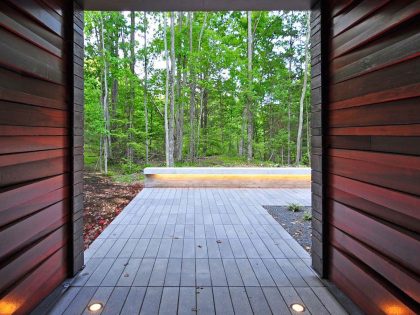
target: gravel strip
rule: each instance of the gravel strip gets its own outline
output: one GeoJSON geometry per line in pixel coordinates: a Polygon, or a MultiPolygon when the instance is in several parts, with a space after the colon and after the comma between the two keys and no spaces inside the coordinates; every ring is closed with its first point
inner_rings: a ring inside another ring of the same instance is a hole
{"type": "Polygon", "coordinates": [[[304,220],[305,213],[311,213],[311,207],[305,207],[301,206],[299,212],[293,212],[288,210],[288,206],[274,206],[270,205],[268,206],[263,206],[277,222],[281,224],[290,235],[306,250],[310,253],[312,243],[311,239],[312,235],[311,220],[304,220]]]}

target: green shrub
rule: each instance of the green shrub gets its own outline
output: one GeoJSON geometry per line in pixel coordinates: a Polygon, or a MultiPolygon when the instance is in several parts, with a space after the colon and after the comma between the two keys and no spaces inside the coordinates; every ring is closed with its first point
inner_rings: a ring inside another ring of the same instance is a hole
{"type": "Polygon", "coordinates": [[[312,219],[312,215],[311,213],[307,211],[308,212],[305,212],[303,216],[303,220],[307,221],[311,221],[312,219]]]}
{"type": "Polygon", "coordinates": [[[290,211],[295,212],[299,212],[301,210],[301,206],[298,204],[294,203],[290,203],[289,205],[288,203],[287,209],[290,211]]]}

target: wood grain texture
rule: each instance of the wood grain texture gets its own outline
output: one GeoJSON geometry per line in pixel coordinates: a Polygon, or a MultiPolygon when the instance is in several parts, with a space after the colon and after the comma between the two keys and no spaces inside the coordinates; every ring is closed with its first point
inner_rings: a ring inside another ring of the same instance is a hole
{"type": "Polygon", "coordinates": [[[332,248],[331,257],[331,263],[333,268],[331,268],[331,280],[354,301],[368,314],[402,314],[413,315],[418,314],[419,310],[418,305],[402,299],[398,292],[390,283],[378,278],[364,265],[357,263],[357,260],[352,259],[342,253],[338,250],[332,248]]]}
{"type": "Polygon", "coordinates": [[[72,32],[71,36],[72,38],[71,47],[73,54],[73,62],[70,66],[70,71],[72,74],[73,109],[71,117],[72,125],[72,152],[71,161],[73,177],[72,178],[71,206],[72,216],[72,233],[73,237],[71,245],[71,256],[73,259],[71,265],[71,274],[76,275],[82,268],[84,263],[83,228],[83,216],[81,215],[83,211],[83,191],[82,174],[84,166],[83,151],[84,109],[84,79],[83,70],[84,48],[84,40],[83,36],[84,18],[83,10],[79,3],[73,0],[72,32]]]}
{"type": "Polygon", "coordinates": [[[362,0],[345,5],[339,2],[332,5],[330,15],[333,19],[330,42],[329,101],[326,112],[328,129],[324,140],[328,143],[328,162],[324,170],[328,175],[328,218],[330,279],[359,306],[368,314],[419,314],[420,269],[417,264],[420,259],[420,153],[420,113],[419,109],[420,83],[420,47],[418,18],[420,13],[420,1],[372,1],[362,0]]]}
{"type": "Polygon", "coordinates": [[[312,266],[320,275],[325,277],[327,275],[326,258],[327,243],[323,237],[326,233],[321,237],[320,235],[323,229],[323,223],[325,195],[325,183],[323,173],[326,141],[323,136],[325,129],[324,113],[325,109],[323,105],[326,100],[327,94],[325,89],[326,85],[324,72],[328,69],[326,63],[327,59],[325,42],[328,37],[327,27],[326,29],[328,18],[323,10],[321,1],[317,1],[312,9],[311,18],[311,92],[312,96],[311,131],[312,136],[311,141],[311,149],[312,153],[311,157],[312,179],[312,210],[318,224],[313,223],[314,231],[316,227],[318,234],[312,233],[312,243],[318,246],[313,246],[312,255],[312,266]]]}
{"type": "Polygon", "coordinates": [[[71,219],[71,185],[73,176],[69,176],[71,170],[70,155],[73,151],[69,149],[72,145],[71,113],[71,103],[73,88],[69,86],[70,68],[69,63],[72,59],[67,48],[71,39],[65,31],[65,24],[71,28],[70,19],[71,9],[67,1],[57,0],[12,0],[0,2],[0,109],[0,291],[1,311],[6,307],[13,307],[5,313],[27,314],[66,278],[70,275],[69,244],[72,234],[69,223],[71,219]]]}

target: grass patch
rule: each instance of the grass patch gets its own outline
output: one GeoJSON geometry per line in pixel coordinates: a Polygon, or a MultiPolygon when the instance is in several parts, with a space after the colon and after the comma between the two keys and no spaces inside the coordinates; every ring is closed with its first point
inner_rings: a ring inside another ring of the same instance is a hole
{"type": "Polygon", "coordinates": [[[302,218],[303,218],[303,220],[307,221],[311,221],[312,219],[312,214],[309,212],[305,212],[302,218]]]}
{"type": "Polygon", "coordinates": [[[110,177],[113,182],[120,183],[125,183],[130,184],[135,182],[139,182],[144,180],[144,175],[141,173],[134,173],[132,174],[114,174],[110,175],[110,177]]]}
{"type": "Polygon", "coordinates": [[[292,212],[299,212],[301,210],[301,206],[299,204],[293,203],[291,203],[287,205],[287,209],[292,212]]]}

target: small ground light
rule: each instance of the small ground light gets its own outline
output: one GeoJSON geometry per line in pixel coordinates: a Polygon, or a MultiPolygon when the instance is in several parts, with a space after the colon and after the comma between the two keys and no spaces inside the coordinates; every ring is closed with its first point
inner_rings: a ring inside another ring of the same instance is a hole
{"type": "Polygon", "coordinates": [[[305,310],[304,306],[300,304],[296,303],[291,305],[292,310],[294,310],[296,312],[304,312],[305,310]]]}
{"type": "Polygon", "coordinates": [[[102,309],[103,305],[100,303],[94,303],[90,305],[89,304],[88,309],[89,311],[96,312],[102,309]]]}

